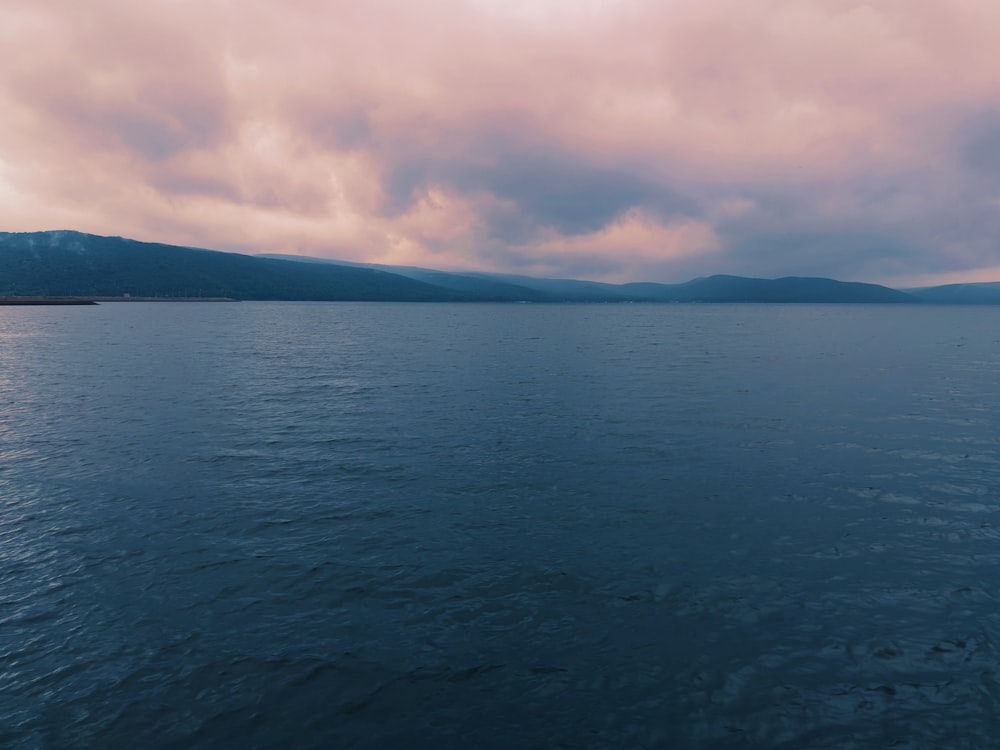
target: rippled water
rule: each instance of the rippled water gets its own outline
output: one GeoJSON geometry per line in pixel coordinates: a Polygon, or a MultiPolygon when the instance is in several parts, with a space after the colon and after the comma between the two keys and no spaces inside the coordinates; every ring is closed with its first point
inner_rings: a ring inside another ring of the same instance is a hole
{"type": "Polygon", "coordinates": [[[121,303],[89,308],[0,308],[0,745],[15,747],[732,748],[990,747],[1000,733],[1000,442],[997,431],[1000,309],[891,306],[648,305],[172,304],[121,303]]]}

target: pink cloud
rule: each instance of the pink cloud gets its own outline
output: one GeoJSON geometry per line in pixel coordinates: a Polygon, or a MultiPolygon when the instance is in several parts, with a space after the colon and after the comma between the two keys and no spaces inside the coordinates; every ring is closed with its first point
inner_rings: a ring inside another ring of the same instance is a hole
{"type": "Polygon", "coordinates": [[[605,278],[727,269],[891,275],[968,272],[996,266],[991,196],[1000,188],[1000,161],[962,155],[990,151],[994,104],[1000,91],[999,10],[981,3],[711,0],[502,3],[489,0],[245,3],[105,0],[89,3],[7,1],[0,12],[0,37],[11,63],[0,74],[0,216],[7,231],[62,227],[228,249],[305,252],[348,259],[501,270],[531,266],[569,276],[602,260],[605,278]],[[870,247],[751,256],[766,237],[840,232],[846,244],[870,237],[870,247]]]}

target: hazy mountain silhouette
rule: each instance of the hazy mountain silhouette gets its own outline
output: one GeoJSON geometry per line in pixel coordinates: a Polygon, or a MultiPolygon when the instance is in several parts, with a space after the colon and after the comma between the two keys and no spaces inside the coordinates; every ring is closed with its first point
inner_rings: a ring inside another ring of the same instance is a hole
{"type": "Polygon", "coordinates": [[[373,269],[395,274],[450,290],[465,295],[472,295],[498,301],[551,301],[549,295],[532,288],[513,282],[506,281],[503,277],[471,273],[458,273],[408,266],[394,266],[317,258],[306,256],[283,254],[264,254],[256,257],[298,261],[305,263],[346,266],[373,269]]]}
{"type": "MultiPolygon", "coordinates": [[[[670,301],[759,302],[866,303],[913,303],[914,298],[903,292],[879,285],[857,282],[845,282],[824,278],[802,277],[787,277],[776,279],[749,278],[725,275],[715,275],[671,287],[665,293],[670,301]]],[[[639,285],[645,288],[649,285],[639,285]]]]}
{"type": "Polygon", "coordinates": [[[1000,304],[1000,282],[953,284],[905,290],[911,295],[925,302],[940,304],[985,305],[1000,304]]]}
{"type": "Polygon", "coordinates": [[[248,255],[152,243],[66,231],[0,233],[0,296],[165,297],[225,297],[248,300],[495,301],[542,302],[779,302],[1000,304],[1000,284],[961,284],[902,291],[874,284],[801,277],[766,279],[717,275],[678,284],[643,282],[619,284],[477,272],[456,273],[416,267],[356,263],[290,255],[248,255]]]}
{"type": "Polygon", "coordinates": [[[140,297],[228,297],[247,300],[362,300],[449,301],[469,298],[445,289],[395,274],[370,269],[344,266],[306,266],[302,263],[136,241],[117,237],[105,237],[68,231],[24,233],[0,233],[0,296],[27,295],[50,296],[121,296],[125,294],[140,297]]]}
{"type": "MultiPolygon", "coordinates": [[[[914,303],[918,300],[903,292],[879,285],[856,282],[842,282],[824,278],[788,277],[776,280],[720,275],[697,279],[682,284],[666,284],[650,282],[615,284],[567,279],[549,279],[519,275],[476,272],[455,273],[412,267],[371,264],[350,264],[388,271],[456,290],[472,293],[487,292],[514,300],[582,302],[814,302],[914,303]]],[[[268,255],[263,257],[294,259],[302,262],[340,264],[345,262],[298,256],[268,255]]]]}

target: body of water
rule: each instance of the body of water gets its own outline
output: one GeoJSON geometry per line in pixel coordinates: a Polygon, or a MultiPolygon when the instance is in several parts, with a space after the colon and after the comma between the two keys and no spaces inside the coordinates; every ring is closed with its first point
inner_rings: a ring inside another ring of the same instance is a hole
{"type": "Polygon", "coordinates": [[[874,748],[986,748],[1000,735],[1000,387],[1000,308],[776,305],[455,305],[313,303],[115,303],[92,307],[0,308],[0,745],[18,748],[874,748]]]}

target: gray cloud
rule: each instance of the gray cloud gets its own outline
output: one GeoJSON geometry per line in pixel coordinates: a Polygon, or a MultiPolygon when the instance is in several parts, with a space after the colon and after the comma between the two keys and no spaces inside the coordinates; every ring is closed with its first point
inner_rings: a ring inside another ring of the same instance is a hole
{"type": "Polygon", "coordinates": [[[568,235],[584,234],[600,230],[628,209],[655,204],[664,214],[694,212],[693,201],[679,196],[638,176],[624,168],[598,165],[588,162],[584,154],[568,154],[539,149],[498,154],[487,169],[473,165],[465,168],[457,181],[458,186],[486,190],[516,205],[522,215],[542,227],[551,228],[568,235]]]}
{"type": "Polygon", "coordinates": [[[698,216],[699,208],[695,199],[642,175],[639,169],[626,163],[609,163],[589,154],[538,141],[526,135],[524,144],[509,135],[480,135],[458,153],[444,158],[435,155],[409,156],[390,164],[385,182],[388,198],[385,208],[388,215],[403,213],[430,185],[441,185],[467,194],[486,193],[499,200],[502,206],[487,208],[486,217],[490,238],[513,242],[525,242],[541,230],[550,229],[568,236],[581,235],[599,231],[631,209],[641,208],[659,219],[667,221],[680,216],[698,216]]]}
{"type": "Polygon", "coordinates": [[[851,7],[826,0],[680,3],[604,3],[586,18],[566,6],[532,23],[500,2],[485,7],[465,0],[296,3],[289,9],[262,1],[185,3],[151,0],[139,6],[112,0],[81,3],[8,0],[0,11],[0,38],[12,63],[0,73],[0,205],[6,229],[27,230],[58,226],[206,246],[332,254],[358,260],[510,270],[547,269],[556,275],[673,280],[713,272],[887,279],[931,272],[989,272],[1000,264],[1000,114],[996,102],[1000,13],[986,3],[956,15],[947,5],[899,3],[851,7]]]}
{"type": "Polygon", "coordinates": [[[961,165],[975,174],[1000,184],[1000,112],[990,112],[973,116],[959,126],[956,139],[959,143],[959,156],[961,165]]]}

